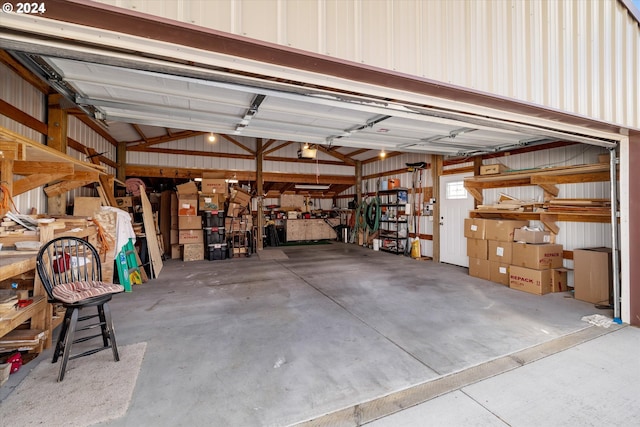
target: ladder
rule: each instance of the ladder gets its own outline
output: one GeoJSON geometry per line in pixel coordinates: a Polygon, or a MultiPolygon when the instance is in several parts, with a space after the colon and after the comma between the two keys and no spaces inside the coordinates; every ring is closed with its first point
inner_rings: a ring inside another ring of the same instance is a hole
{"type": "Polygon", "coordinates": [[[137,253],[130,238],[128,243],[123,246],[122,250],[118,253],[117,264],[118,275],[120,284],[125,288],[125,292],[131,292],[132,290],[131,284],[141,284],[143,280],[142,273],[137,258],[137,253]]]}

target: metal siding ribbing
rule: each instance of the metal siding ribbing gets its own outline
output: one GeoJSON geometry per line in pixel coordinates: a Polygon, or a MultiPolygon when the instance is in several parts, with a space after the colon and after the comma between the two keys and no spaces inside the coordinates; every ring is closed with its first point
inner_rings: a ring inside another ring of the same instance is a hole
{"type": "MultiPolygon", "coordinates": [[[[46,110],[45,98],[43,94],[32,86],[3,64],[0,62],[0,99],[10,104],[33,117],[44,122],[46,110]]],[[[40,187],[15,197],[14,202],[17,208],[20,213],[27,213],[33,208],[39,213],[46,212],[46,198],[40,187]]],[[[0,115],[0,126],[26,137],[36,142],[42,142],[44,139],[43,135],[3,115],[0,115]]]]}
{"type": "Polygon", "coordinates": [[[629,126],[640,127],[639,107],[637,101],[640,97],[640,27],[621,1],[613,0],[462,0],[458,1],[328,0],[286,1],[281,0],[157,1],[129,1],[111,0],[104,3],[292,47],[471,88],[629,126]]]}

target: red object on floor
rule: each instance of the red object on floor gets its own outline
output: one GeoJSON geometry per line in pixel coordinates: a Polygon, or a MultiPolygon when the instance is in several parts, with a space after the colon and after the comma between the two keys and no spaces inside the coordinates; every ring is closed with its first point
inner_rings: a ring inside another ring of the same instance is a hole
{"type": "Polygon", "coordinates": [[[11,363],[11,367],[10,372],[12,374],[18,371],[22,365],[22,356],[19,352],[12,355],[7,359],[6,363],[11,363]]]}

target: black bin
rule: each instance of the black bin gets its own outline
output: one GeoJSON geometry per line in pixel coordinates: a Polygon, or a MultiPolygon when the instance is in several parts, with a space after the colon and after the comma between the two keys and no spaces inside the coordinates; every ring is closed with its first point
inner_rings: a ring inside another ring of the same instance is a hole
{"type": "Polygon", "coordinates": [[[202,213],[203,223],[203,227],[224,227],[224,220],[225,218],[224,211],[218,210],[213,210],[209,211],[205,211],[202,213]]]}
{"type": "Polygon", "coordinates": [[[207,259],[211,261],[216,260],[223,260],[227,258],[228,251],[226,242],[221,244],[214,244],[208,245],[205,255],[207,259]]]}

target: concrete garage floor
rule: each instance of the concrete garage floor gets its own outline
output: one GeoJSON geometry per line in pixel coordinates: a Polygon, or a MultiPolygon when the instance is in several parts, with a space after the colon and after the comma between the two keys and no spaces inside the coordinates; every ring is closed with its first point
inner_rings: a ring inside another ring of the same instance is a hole
{"type": "Polygon", "coordinates": [[[133,293],[117,296],[111,304],[119,346],[147,341],[147,349],[130,408],[124,418],[103,425],[114,426],[241,426],[350,425],[393,426],[453,425],[630,425],[638,423],[640,411],[634,401],[640,390],[640,370],[636,359],[640,349],[640,329],[629,327],[596,328],[581,320],[584,315],[612,313],[595,310],[593,305],[574,300],[567,294],[531,295],[468,276],[466,268],[415,260],[340,243],[324,245],[269,248],[252,257],[210,262],[167,261],[158,279],[135,287],[133,293]]]}

